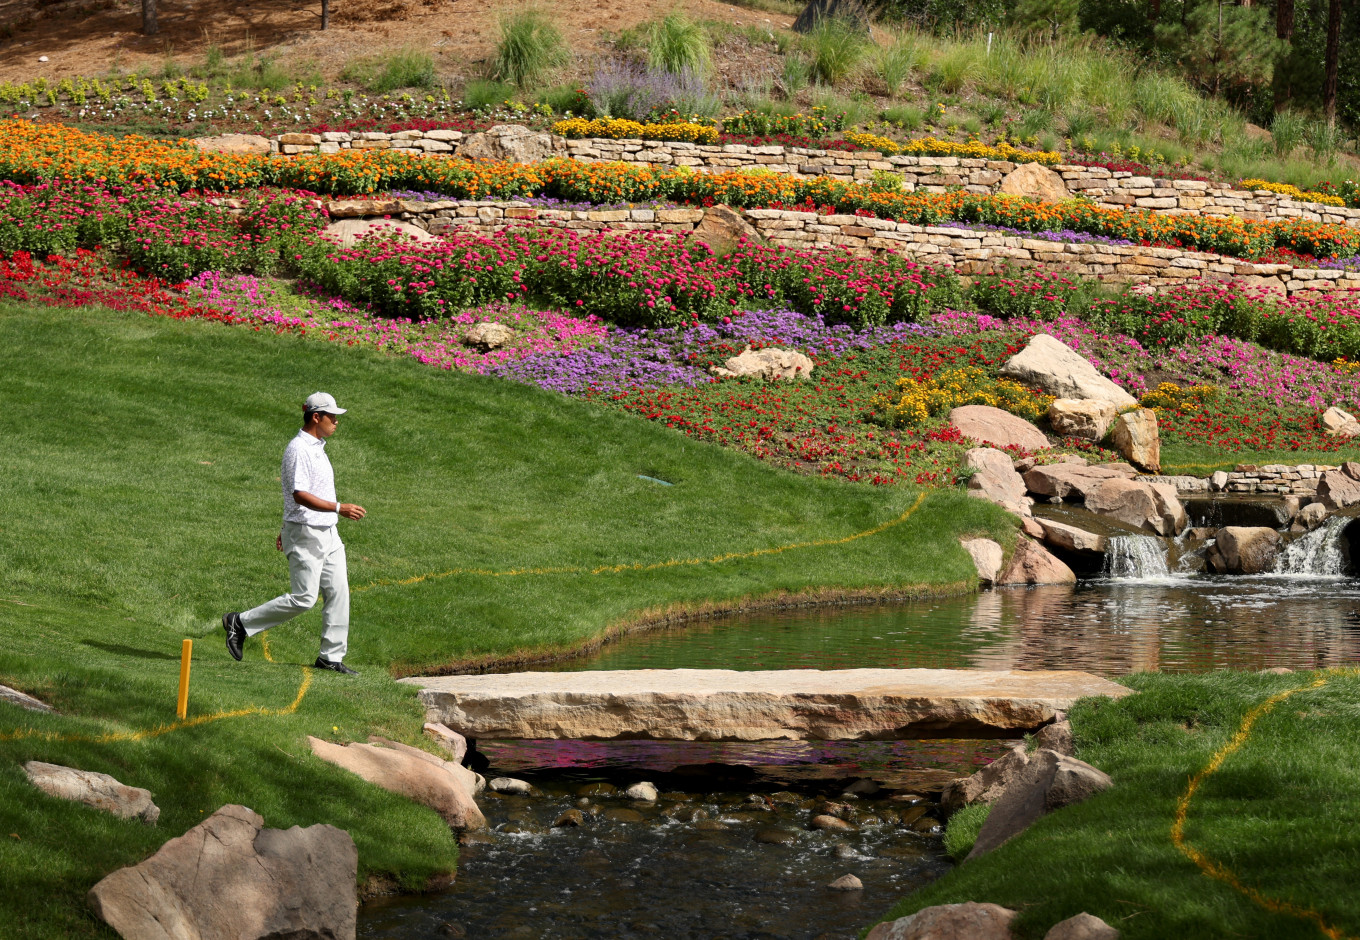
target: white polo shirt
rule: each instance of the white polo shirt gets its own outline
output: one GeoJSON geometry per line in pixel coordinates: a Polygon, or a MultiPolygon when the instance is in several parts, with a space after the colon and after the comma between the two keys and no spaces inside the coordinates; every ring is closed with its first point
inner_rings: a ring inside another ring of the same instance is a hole
{"type": "Polygon", "coordinates": [[[284,521],[304,524],[325,529],[336,525],[339,517],[336,512],[321,512],[299,505],[293,497],[295,491],[307,492],[323,500],[335,502],[336,498],[333,469],[325,453],[325,441],[299,429],[298,434],[288,443],[282,458],[281,478],[284,504],[284,521]]]}

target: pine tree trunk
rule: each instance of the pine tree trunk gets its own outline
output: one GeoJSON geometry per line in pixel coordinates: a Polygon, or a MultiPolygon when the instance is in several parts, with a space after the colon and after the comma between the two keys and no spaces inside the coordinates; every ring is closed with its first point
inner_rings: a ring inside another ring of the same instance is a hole
{"type": "Polygon", "coordinates": [[[1274,92],[1274,111],[1278,113],[1285,110],[1292,98],[1292,88],[1286,70],[1282,67],[1292,51],[1292,39],[1295,23],[1294,0],[1276,0],[1276,31],[1278,39],[1288,44],[1286,50],[1276,66],[1273,78],[1274,92]]]}
{"type": "Polygon", "coordinates": [[[324,31],[328,29],[329,21],[329,0],[321,0],[321,30],[324,31]]]}
{"type": "Polygon", "coordinates": [[[142,26],[144,35],[152,35],[156,34],[158,30],[157,17],[157,0],[142,0],[142,16],[143,22],[142,26]]]}
{"type": "Polygon", "coordinates": [[[1325,54],[1325,68],[1322,94],[1324,114],[1329,126],[1334,126],[1336,115],[1338,83],[1339,52],[1341,24],[1341,0],[1330,0],[1329,8],[1325,54]]]}

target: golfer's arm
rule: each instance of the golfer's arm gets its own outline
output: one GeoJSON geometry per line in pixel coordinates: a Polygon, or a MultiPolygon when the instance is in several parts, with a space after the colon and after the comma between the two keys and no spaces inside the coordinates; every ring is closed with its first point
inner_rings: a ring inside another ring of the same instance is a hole
{"type": "Polygon", "coordinates": [[[306,491],[296,490],[293,493],[294,500],[300,505],[306,508],[322,512],[336,512],[337,501],[322,499],[306,491]]]}

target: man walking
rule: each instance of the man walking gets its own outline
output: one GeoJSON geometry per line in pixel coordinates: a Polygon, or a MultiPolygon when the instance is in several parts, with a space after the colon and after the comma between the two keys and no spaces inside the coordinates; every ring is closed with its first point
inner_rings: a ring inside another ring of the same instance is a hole
{"type": "Polygon", "coordinates": [[[357,521],[367,514],[362,506],[337,501],[333,470],[325,452],[325,441],[336,431],[339,415],[346,413],[329,393],[319,392],[310,395],[304,404],[302,428],[284,450],[281,474],[285,519],[275,547],[285,552],[289,561],[291,591],[243,613],[227,613],[222,617],[228,652],[238,661],[242,659],[244,640],[312,609],[320,593],[323,599],[323,630],[320,653],[313,666],[349,675],[358,674],[342,662],[347,650],[349,618],[349,594],[345,548],[339,537],[337,525],[339,517],[357,521]]]}

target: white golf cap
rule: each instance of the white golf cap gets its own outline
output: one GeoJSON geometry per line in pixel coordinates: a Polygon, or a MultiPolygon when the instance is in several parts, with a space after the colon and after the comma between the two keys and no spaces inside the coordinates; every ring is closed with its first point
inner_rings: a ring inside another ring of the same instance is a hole
{"type": "Polygon", "coordinates": [[[332,395],[324,392],[317,392],[309,395],[304,404],[304,412],[320,412],[335,415],[344,414],[347,409],[340,408],[332,395]]]}

